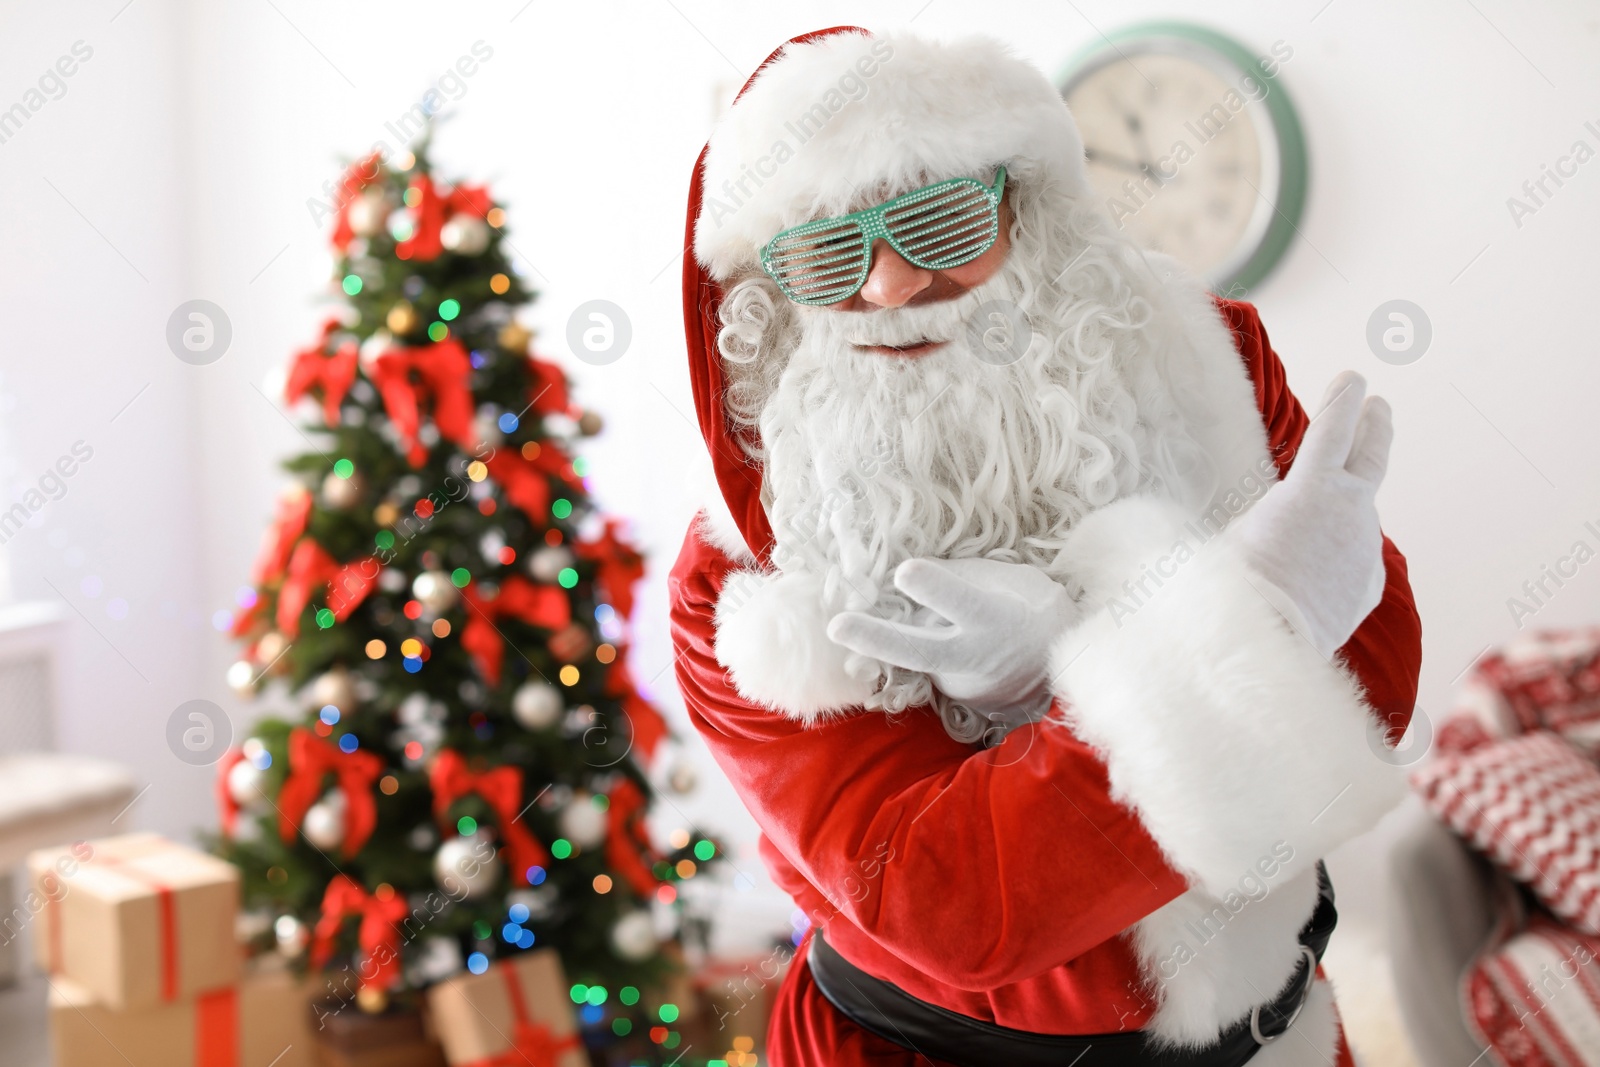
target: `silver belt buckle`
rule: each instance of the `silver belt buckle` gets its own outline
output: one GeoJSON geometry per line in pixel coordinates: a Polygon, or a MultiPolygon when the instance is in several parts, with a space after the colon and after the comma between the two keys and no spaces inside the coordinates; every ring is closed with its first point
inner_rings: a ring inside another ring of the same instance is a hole
{"type": "Polygon", "coordinates": [[[1263,1046],[1277,1040],[1289,1032],[1308,1001],[1314,987],[1318,962],[1316,955],[1310,947],[1301,944],[1300,949],[1308,967],[1307,978],[1299,1002],[1290,1014],[1282,1032],[1271,1036],[1263,1034],[1260,1027],[1260,1015],[1263,1005],[1258,1004],[1252,1010],[1250,1016],[1250,1028],[1252,1037],[1257,1044],[1263,1046]]]}

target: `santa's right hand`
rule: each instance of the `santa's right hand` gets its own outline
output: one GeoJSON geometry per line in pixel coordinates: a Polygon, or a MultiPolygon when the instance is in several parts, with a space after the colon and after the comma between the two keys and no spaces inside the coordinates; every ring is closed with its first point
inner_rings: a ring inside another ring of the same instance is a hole
{"type": "Polygon", "coordinates": [[[861,612],[842,612],[829,621],[828,635],[834,642],[860,655],[926,674],[941,693],[977,713],[1010,721],[1041,716],[1050,704],[1047,665],[1051,644],[1078,616],[1078,608],[1064,588],[1036,567],[980,558],[949,560],[920,558],[905,561],[894,571],[896,588],[936,616],[926,623],[892,621],[861,612]]]}

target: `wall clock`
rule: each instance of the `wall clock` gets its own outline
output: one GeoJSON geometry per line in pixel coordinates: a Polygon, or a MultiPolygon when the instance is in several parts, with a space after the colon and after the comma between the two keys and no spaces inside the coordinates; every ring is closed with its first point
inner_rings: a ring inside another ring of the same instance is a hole
{"type": "Polygon", "coordinates": [[[1185,264],[1217,292],[1236,294],[1254,287],[1280,259],[1298,228],[1306,194],[1307,168],[1305,141],[1296,113],[1278,75],[1295,53],[1281,40],[1259,52],[1211,30],[1186,23],[1160,22],[1136,25],[1111,34],[1073,59],[1058,83],[1083,136],[1089,181],[1120,228],[1146,247],[1166,252],[1185,264]]]}

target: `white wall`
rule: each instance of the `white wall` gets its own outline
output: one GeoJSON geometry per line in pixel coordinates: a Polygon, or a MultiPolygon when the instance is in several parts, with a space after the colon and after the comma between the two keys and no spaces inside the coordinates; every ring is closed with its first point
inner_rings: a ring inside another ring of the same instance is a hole
{"type": "MultiPolygon", "coordinates": [[[[787,35],[845,21],[880,27],[909,20],[932,34],[987,28],[1051,71],[1103,30],[1159,14],[1198,18],[1263,50],[1280,37],[1295,50],[1282,75],[1307,128],[1314,175],[1303,230],[1278,272],[1253,294],[1296,390],[1311,403],[1336,369],[1356,366],[1395,404],[1399,435],[1381,504],[1387,529],[1407,554],[1426,633],[1421,706],[1435,716],[1448,706],[1451,683],[1482,649],[1515,632],[1506,601],[1600,518],[1592,413],[1600,374],[1590,336],[1600,214],[1600,161],[1590,162],[1537,214],[1515,227],[1504,202],[1570,146],[1600,114],[1599,21],[1584,4],[1307,2],[1113,3],[821,3],[763,6],[725,2],[435,5],[415,2],[227,4],[150,0],[88,4],[0,6],[0,107],[80,37],[95,56],[0,154],[0,324],[9,483],[39,471],[80,436],[96,446],[95,459],[9,548],[17,596],[63,593],[77,608],[63,742],[127,759],[154,786],[136,811],[143,824],[176,833],[211,820],[207,778],[168,757],[160,728],[176,703],[200,695],[234,706],[220,680],[231,651],[207,621],[245,577],[279,481],[273,461],[304,443],[257,391],[294,347],[313,335],[328,261],[306,202],[480,38],[495,50],[439,131],[436,157],[450,173],[492,181],[543,295],[535,313],[547,355],[565,356],[565,318],[578,303],[601,296],[625,307],[634,325],[633,351],[603,369],[567,361],[583,402],[605,413],[609,430],[586,449],[603,502],[628,517],[652,561],[637,628],[636,671],[687,735],[670,672],[664,581],[694,507],[684,473],[705,465],[684,372],[678,270],[688,172],[721,100],[787,35]],[[161,331],[172,306],[194,296],[219,302],[234,322],[233,349],[215,366],[189,368],[167,353],[161,331]],[[1364,324],[1376,305],[1399,296],[1420,304],[1433,320],[1433,348],[1414,366],[1387,367],[1367,351],[1364,324]],[[106,616],[112,595],[128,600],[127,619],[106,616]],[[147,381],[150,386],[114,424],[107,420],[147,381]],[[96,599],[80,591],[90,573],[105,585],[96,599]]],[[[753,839],[731,793],[704,759],[697,793],[671,803],[711,828],[753,839]]],[[[1557,627],[1600,616],[1600,565],[1586,566],[1533,621],[1557,627]]],[[[759,863],[747,848],[734,863],[759,878],[759,863]]]]}

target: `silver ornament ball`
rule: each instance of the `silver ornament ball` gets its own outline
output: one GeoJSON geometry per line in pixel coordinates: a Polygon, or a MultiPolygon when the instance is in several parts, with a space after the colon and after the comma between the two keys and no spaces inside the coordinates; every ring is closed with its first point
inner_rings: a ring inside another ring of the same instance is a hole
{"type": "Polygon", "coordinates": [[[333,793],[314,804],[306,812],[302,822],[302,831],[307,840],[316,847],[325,851],[337,848],[344,841],[345,827],[345,807],[342,793],[333,793]]]}
{"type": "Polygon", "coordinates": [[[560,813],[559,822],[563,835],[581,848],[592,848],[599,845],[605,838],[607,826],[607,813],[594,804],[591,795],[585,792],[578,792],[560,813]]]}
{"type": "Polygon", "coordinates": [[[648,911],[636,910],[621,917],[613,927],[611,934],[612,947],[622,959],[637,962],[647,959],[657,952],[659,944],[652,917],[648,911]]]}
{"type": "Polygon", "coordinates": [[[478,255],[487,249],[490,241],[490,232],[487,223],[482,219],[472,215],[458,214],[449,219],[441,228],[440,239],[444,248],[462,255],[478,255]]]}
{"type": "Polygon", "coordinates": [[[513,716],[520,725],[529,730],[547,729],[557,722],[564,707],[564,701],[559,691],[553,686],[541,680],[526,682],[517,689],[512,698],[513,716]]]}
{"type": "Polygon", "coordinates": [[[562,570],[573,565],[575,557],[571,551],[563,546],[547,546],[535,550],[529,558],[529,571],[536,580],[547,583],[555,583],[562,570]]]}
{"type": "Polygon", "coordinates": [[[479,833],[453,838],[441,844],[434,858],[434,874],[437,882],[448,894],[466,899],[478,899],[490,892],[499,880],[500,864],[486,835],[479,833]]]}
{"type": "Polygon", "coordinates": [[[459,592],[445,572],[437,570],[430,570],[418,575],[412,584],[413,596],[434,614],[440,614],[450,609],[457,601],[459,592]]]}

